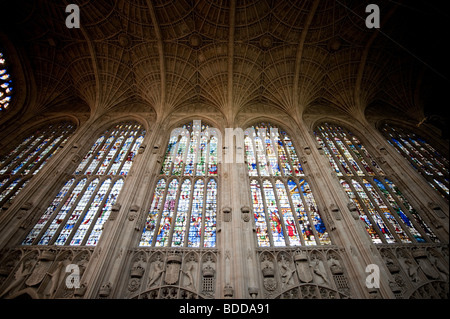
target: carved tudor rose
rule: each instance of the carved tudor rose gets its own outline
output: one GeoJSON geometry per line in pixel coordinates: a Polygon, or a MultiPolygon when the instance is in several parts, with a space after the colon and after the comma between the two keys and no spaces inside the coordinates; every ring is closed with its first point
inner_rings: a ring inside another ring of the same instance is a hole
{"type": "Polygon", "coordinates": [[[245,222],[249,222],[250,220],[250,208],[247,206],[245,206],[241,208],[242,216],[242,217],[245,222]]]}
{"type": "Polygon", "coordinates": [[[226,222],[230,222],[232,218],[231,211],[233,210],[229,207],[224,207],[222,210],[223,217],[223,221],[226,222]]]}
{"type": "Polygon", "coordinates": [[[229,299],[233,297],[234,293],[234,291],[231,285],[227,284],[224,288],[224,297],[225,299],[229,299]]]}
{"type": "Polygon", "coordinates": [[[107,297],[109,296],[111,292],[111,288],[112,284],[108,282],[109,283],[105,283],[107,284],[102,285],[99,291],[99,296],[102,297],[107,297]]]}
{"type": "Polygon", "coordinates": [[[133,205],[130,207],[130,211],[128,215],[128,219],[129,221],[133,221],[138,217],[139,213],[139,206],[135,205],[133,205]]]}

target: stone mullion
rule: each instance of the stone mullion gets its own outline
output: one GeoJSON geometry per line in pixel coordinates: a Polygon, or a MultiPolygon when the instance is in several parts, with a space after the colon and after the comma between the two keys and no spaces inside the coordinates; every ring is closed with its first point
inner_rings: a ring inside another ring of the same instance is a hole
{"type": "Polygon", "coordinates": [[[262,149],[261,152],[263,153],[266,160],[266,165],[268,172],[269,176],[275,176],[270,159],[268,155],[267,148],[268,147],[267,144],[266,140],[267,136],[267,130],[262,128],[259,128],[258,131],[260,140],[262,145],[262,149]]]}
{"type": "MultiPolygon", "coordinates": [[[[204,183],[203,199],[202,212],[202,221],[200,231],[200,241],[199,248],[203,248],[204,246],[204,237],[205,229],[206,209],[206,203],[208,187],[209,182],[211,179],[212,178],[209,179],[205,178],[204,183]]],[[[216,235],[216,239],[217,241],[217,237],[216,235]]]]}
{"type": "MultiPolygon", "coordinates": [[[[63,135],[59,141],[42,157],[35,166],[31,168],[27,175],[34,175],[34,172],[39,168],[40,170],[42,164],[53,154],[68,137],[68,134],[64,135],[63,135]]],[[[35,159],[47,148],[45,148],[33,157],[33,159],[35,159]]],[[[51,142],[49,142],[49,144],[53,143],[58,137],[54,138],[53,138],[51,142]]],[[[25,167],[25,166],[23,168],[27,169],[25,167]]],[[[50,147],[51,145],[47,146],[50,147]]]]}
{"type": "MultiPolygon", "coordinates": [[[[62,230],[66,224],[73,212],[85,193],[88,187],[95,178],[90,178],[92,179],[87,179],[86,183],[83,188],[80,192],[77,198],[72,205],[70,209],[66,214],[65,218],[52,236],[47,245],[53,245],[59,236],[62,230]]],[[[79,182],[84,179],[79,179],[81,180],[77,182],[79,182]]]]}
{"type": "Polygon", "coordinates": [[[387,241],[384,235],[379,228],[373,218],[366,205],[354,187],[352,182],[352,178],[345,179],[352,191],[354,195],[358,200],[359,204],[364,211],[365,214],[367,218],[368,218],[372,225],[373,230],[377,233],[379,237],[383,244],[387,244],[387,241]]]}
{"type": "Polygon", "coordinates": [[[275,196],[276,205],[277,203],[278,214],[283,232],[285,242],[286,246],[287,247],[291,246],[290,244],[290,240],[288,236],[288,234],[286,230],[284,216],[282,213],[281,209],[281,205],[280,205],[278,192],[276,186],[276,178],[272,178],[274,177],[270,178],[270,183],[272,184],[272,188],[275,196]]]}
{"type": "MultiPolygon", "coordinates": [[[[90,175],[97,175],[97,174],[100,169],[103,162],[104,162],[110,151],[113,147],[115,143],[120,136],[120,134],[121,133],[117,132],[113,135],[111,135],[114,137],[107,149],[105,151],[102,157],[98,162],[98,163],[95,168],[92,171],[93,174],[90,175]]],[[[110,164],[111,165],[112,160],[108,165],[108,168],[110,164]]],[[[110,136],[108,138],[112,136],[110,135],[110,136]]]]}
{"type": "MultiPolygon", "coordinates": [[[[421,155],[429,161],[431,161],[438,170],[439,172],[443,174],[443,176],[442,176],[435,172],[433,172],[434,178],[435,179],[439,179],[444,185],[445,183],[445,174],[448,180],[448,167],[445,166],[445,163],[441,163],[437,158],[432,156],[428,147],[417,138],[416,137],[416,142],[420,144],[425,150],[426,151],[422,151],[417,145],[413,145],[410,141],[410,145],[416,149],[421,155]],[[447,171],[447,173],[444,172],[447,171]]],[[[448,187],[448,183],[447,181],[447,185],[448,187]]]]}
{"type": "MultiPolygon", "coordinates": [[[[27,161],[17,172],[12,174],[12,176],[17,176],[22,175],[22,171],[23,173],[29,165],[30,166],[37,157],[48,147],[50,143],[56,139],[45,135],[42,140],[41,143],[43,143],[46,138],[50,138],[50,140],[38,151],[30,158],[27,161]]],[[[28,155],[35,150],[37,149],[35,148],[34,148],[28,152],[27,151],[27,156],[28,155]]],[[[36,164],[34,168],[33,171],[36,167],[36,164]]],[[[41,144],[37,145],[38,146],[41,144]]]]}
{"type": "Polygon", "coordinates": [[[439,167],[446,166],[441,163],[434,157],[429,154],[429,150],[428,150],[426,145],[419,141],[417,137],[413,139],[422,146],[425,150],[421,150],[419,146],[415,145],[412,141],[408,140],[411,138],[408,133],[405,132],[406,137],[405,135],[401,138],[408,141],[409,147],[405,145],[408,149],[413,150],[421,155],[426,159],[432,162],[439,167]]]}
{"type": "MultiPolygon", "coordinates": [[[[45,140],[46,136],[47,136],[45,132],[35,139],[36,143],[28,150],[15,162],[14,163],[15,158],[10,160],[8,164],[3,167],[2,169],[7,166],[13,163],[13,164],[9,170],[9,172],[13,173],[12,172],[12,170],[18,165],[28,156],[45,140]]],[[[18,171],[20,172],[26,165],[25,165],[18,171]]],[[[14,174],[15,176],[16,174],[17,176],[18,172],[14,174]]],[[[13,176],[12,174],[8,174],[8,175],[12,175],[13,176]]],[[[28,163],[30,160],[27,161],[27,162],[28,163]]]]}
{"type": "MultiPolygon", "coordinates": [[[[292,200],[292,195],[291,193],[288,185],[287,182],[289,179],[285,180],[287,181],[283,181],[286,191],[286,194],[290,194],[286,197],[288,197],[288,200],[291,207],[291,210],[293,214],[295,224],[298,231],[299,236],[302,246],[305,246],[305,243],[302,232],[302,229],[298,220],[298,214],[292,200]]],[[[298,183],[293,179],[292,179],[297,186],[297,190],[298,188],[298,183]]],[[[300,200],[302,200],[301,198],[300,196],[300,200]]]]}
{"type": "MultiPolygon", "coordinates": [[[[366,157],[363,151],[357,147],[354,143],[351,138],[348,137],[341,134],[342,137],[344,137],[340,139],[343,140],[343,143],[352,156],[359,166],[364,175],[370,175],[370,174],[362,163],[363,159],[370,168],[371,162],[366,157]],[[347,139],[354,147],[356,149],[358,149],[358,152],[362,158],[362,159],[359,158],[354,149],[353,149],[347,144],[343,138],[347,139]]],[[[375,172],[376,168],[374,168],[375,172]]]]}
{"type": "MultiPolygon", "coordinates": [[[[90,158],[86,163],[83,168],[82,171],[77,174],[77,175],[80,174],[80,175],[86,172],[87,169],[95,158],[95,154],[97,154],[103,147],[110,135],[104,134],[104,138],[103,140],[93,151],[90,158]]],[[[75,175],[78,168],[78,167],[84,159],[84,157],[75,169],[75,175]]],[[[89,149],[86,154],[85,157],[90,150],[90,149],[89,149]]],[[[95,143],[98,139],[93,143],[94,145],[95,143]]],[[[102,136],[98,137],[99,138],[102,136]]]]}
{"type": "Polygon", "coordinates": [[[70,243],[83,220],[84,217],[88,211],[101,187],[106,178],[101,178],[98,176],[94,178],[93,178],[91,182],[93,182],[97,177],[99,180],[99,182],[86,204],[86,205],[78,218],[78,220],[73,227],[70,233],[65,242],[64,246],[70,246],[70,243]]]}
{"type": "MultiPolygon", "coordinates": [[[[269,236],[269,240],[271,248],[272,247],[274,247],[274,243],[272,231],[272,226],[271,224],[272,222],[270,218],[269,213],[268,207],[263,184],[263,180],[259,177],[260,178],[255,178],[255,179],[258,183],[260,187],[260,191],[261,197],[263,203],[265,216],[267,228],[267,232],[269,236]]],[[[253,205],[253,201],[252,199],[252,203],[253,205]]]]}
{"type": "MultiPolygon", "coordinates": [[[[378,205],[376,204],[377,202],[362,180],[360,182],[358,179],[358,182],[368,197],[369,201],[373,204],[374,208],[384,223],[386,227],[387,227],[397,243],[402,243],[402,241],[399,236],[395,230],[393,225],[389,222],[384,215],[384,213],[378,205]]],[[[391,205],[387,205],[388,208],[391,213],[392,214],[391,210],[389,209],[391,205]]],[[[375,188],[372,182],[370,181],[368,182],[375,188]]]]}
{"type": "Polygon", "coordinates": [[[200,131],[198,135],[196,135],[194,131],[194,136],[196,136],[196,144],[194,151],[193,161],[192,176],[197,176],[197,167],[199,158],[199,154],[201,158],[201,156],[200,152],[201,138],[201,133],[200,131]]]}
{"type": "MultiPolygon", "coordinates": [[[[380,217],[383,221],[385,225],[389,230],[397,242],[401,243],[402,241],[391,223],[386,218],[383,211],[381,209],[376,203],[377,203],[373,196],[366,187],[366,186],[362,179],[369,179],[371,184],[373,188],[377,189],[369,176],[365,175],[362,176],[357,173],[355,169],[350,163],[348,158],[347,158],[344,153],[344,157],[347,163],[354,174],[355,178],[361,186],[372,203],[375,209],[378,213],[380,217]]],[[[346,150],[350,153],[355,161],[359,164],[361,171],[363,167],[359,161],[357,161],[357,158],[348,145],[344,142],[345,135],[340,132],[341,131],[335,130],[338,132],[337,134],[346,150]]],[[[395,215],[397,214],[392,214],[392,208],[390,204],[384,201],[390,212],[398,222],[399,222],[395,215]]],[[[345,151],[340,148],[342,155],[345,151]]],[[[407,233],[411,238],[411,235],[408,231],[407,233]]],[[[402,222],[399,223],[401,228],[402,223],[402,222]]],[[[383,201],[384,195],[381,197],[383,201]]],[[[405,231],[403,227],[402,228],[405,231]]]]}
{"type": "MultiPolygon", "coordinates": [[[[391,142],[395,149],[400,152],[403,158],[407,159],[410,163],[423,177],[427,182],[433,185],[436,190],[436,191],[445,196],[447,196],[440,186],[436,184],[436,183],[431,176],[433,176],[428,174],[427,174],[423,168],[420,165],[413,161],[412,156],[407,154],[406,153],[400,146],[393,142],[391,142]]],[[[405,148],[409,150],[409,148],[405,145],[403,145],[405,148]]],[[[402,144],[401,140],[399,142],[402,144]]]]}
{"type": "MultiPolygon", "coordinates": [[[[289,151],[284,139],[282,139],[282,148],[283,148],[287,158],[286,159],[287,161],[290,165],[291,175],[292,177],[296,176],[295,171],[294,162],[289,151]]],[[[292,143],[293,143],[292,139],[291,142],[292,143]]],[[[294,148],[295,150],[295,145],[294,148]]]]}
{"type": "MultiPolygon", "coordinates": [[[[33,134],[33,138],[30,139],[27,143],[23,145],[17,150],[12,154],[8,155],[4,155],[4,157],[8,156],[8,160],[4,162],[4,163],[0,165],[0,171],[4,169],[6,167],[11,163],[13,162],[15,158],[21,154],[21,152],[28,148],[34,142],[35,142],[38,137],[35,137],[33,134]]],[[[20,158],[23,158],[24,155],[30,152],[28,150],[27,152],[23,154],[20,158]]],[[[31,147],[34,147],[35,143],[34,145],[31,147]]]]}
{"type": "MultiPolygon", "coordinates": [[[[176,148],[173,149],[174,152],[173,153],[171,152],[169,160],[170,160],[170,167],[167,173],[169,177],[170,176],[176,176],[178,175],[173,175],[173,171],[175,166],[175,162],[174,160],[177,155],[179,149],[181,145],[181,143],[180,143],[183,136],[178,135],[180,136],[177,137],[176,148]]],[[[180,167],[180,174],[182,173],[182,169],[180,167]]],[[[170,140],[169,141],[170,143],[170,140]]]]}
{"type": "MultiPolygon", "coordinates": [[[[269,162],[267,157],[265,145],[265,141],[263,140],[255,133],[255,138],[253,139],[255,148],[255,152],[256,156],[255,157],[256,159],[258,164],[258,168],[259,168],[261,163],[259,160],[260,153],[263,156],[265,160],[264,165],[267,171],[267,174],[269,174],[265,177],[273,176],[273,174],[271,174],[271,167],[270,162],[269,162]],[[261,150],[257,147],[256,138],[258,138],[261,142],[261,150]]],[[[258,170],[258,176],[262,176],[261,172],[262,171],[258,170]]]]}
{"type": "Polygon", "coordinates": [[[14,190],[18,190],[16,189],[23,183],[22,176],[18,176],[15,178],[9,178],[7,182],[0,188],[0,194],[1,194],[9,189],[8,188],[16,179],[20,179],[20,181],[10,190],[5,194],[3,199],[0,202],[0,206],[4,205],[9,199],[14,190]]]}
{"type": "MultiPolygon", "coordinates": [[[[129,153],[130,153],[137,142],[137,140],[142,133],[142,129],[139,129],[134,137],[133,141],[131,142],[128,150],[121,162],[116,172],[116,175],[121,173],[120,172],[122,171],[123,167],[126,162],[126,159],[129,153]]],[[[129,132],[123,143],[121,147],[123,147],[123,146],[126,141],[131,135],[131,133],[129,132]]],[[[108,170],[109,173],[110,168],[111,170],[112,164],[111,166],[108,170]]],[[[120,150],[119,148],[119,152],[120,154],[120,150]]],[[[137,152],[139,151],[138,149],[137,152]]]]}
{"type": "MultiPolygon", "coordinates": [[[[320,243],[318,234],[315,228],[314,222],[312,219],[312,214],[308,205],[308,201],[307,201],[305,196],[302,191],[298,180],[298,182],[296,182],[298,190],[306,212],[308,220],[311,226],[311,229],[314,235],[315,240],[317,245],[321,245],[320,243]]],[[[304,178],[304,181],[307,182],[306,178],[304,178]]]]}
{"type": "MultiPolygon", "coordinates": [[[[410,232],[403,221],[398,215],[394,208],[390,203],[386,197],[381,191],[374,181],[373,182],[373,178],[370,178],[372,186],[377,194],[388,208],[391,214],[395,219],[402,229],[408,236],[412,242],[417,242],[413,235],[410,232]]],[[[393,195],[390,191],[388,187],[385,185],[386,190],[391,194],[391,197],[393,195]]],[[[396,201],[397,205],[399,205],[398,201],[396,201]]],[[[406,211],[401,207],[404,211],[406,214],[406,211]]],[[[410,221],[412,221],[411,219],[410,217],[410,221]]],[[[416,228],[415,226],[416,230],[419,230],[416,228]]],[[[418,231],[421,233],[423,232],[418,231]]]]}
{"type": "Polygon", "coordinates": [[[261,175],[258,150],[256,146],[255,137],[256,139],[256,134],[254,129],[252,127],[251,131],[255,136],[251,136],[249,137],[252,143],[253,148],[253,152],[256,164],[257,171],[258,175],[258,177],[259,177],[263,176],[261,175]]]}
{"type": "MultiPolygon", "coordinates": [[[[320,132],[321,137],[324,144],[324,147],[328,150],[329,156],[331,156],[338,167],[339,168],[342,175],[343,176],[350,176],[344,169],[341,162],[334,153],[329,144],[330,143],[332,143],[334,147],[335,146],[339,153],[340,154],[339,150],[333,142],[334,141],[327,141],[326,138],[330,139],[329,138],[329,137],[320,132]]],[[[326,160],[329,161],[329,159],[326,160]]]]}
{"type": "Polygon", "coordinates": [[[180,178],[180,182],[178,183],[178,187],[175,202],[173,215],[169,230],[167,245],[166,243],[164,243],[164,247],[171,247],[172,242],[172,238],[175,224],[178,211],[178,205],[182,190],[182,186],[184,182],[188,178],[181,179],[183,178],[180,178]]]}
{"type": "MultiPolygon", "coordinates": [[[[108,165],[105,170],[105,173],[101,175],[107,175],[112,167],[114,163],[114,159],[119,155],[122,148],[125,144],[127,140],[131,135],[130,128],[124,135],[123,141],[121,143],[112,157],[109,164],[108,165]]],[[[119,167],[119,169],[120,169],[125,161],[123,159],[119,167]]],[[[134,143],[135,139],[135,137],[130,145],[130,149],[134,143]]],[[[105,156],[105,160],[108,155],[107,153],[105,156]]],[[[115,141],[117,141],[117,139],[121,136],[118,136],[115,141]]],[[[111,144],[111,148],[115,145],[111,144]]],[[[116,171],[120,173],[120,170],[116,171]]]]}
{"type": "MultiPolygon", "coordinates": [[[[343,139],[343,135],[335,128],[335,134],[337,134],[343,146],[342,147],[338,145],[339,144],[335,141],[333,141],[334,145],[336,148],[340,153],[344,160],[347,164],[354,177],[360,177],[360,176],[353,166],[351,165],[350,161],[347,157],[345,153],[345,149],[346,150],[350,153],[350,156],[352,154],[348,147],[343,139]]],[[[355,161],[356,161],[355,157],[353,156],[352,156],[355,161]]]]}
{"type": "MultiPolygon", "coordinates": [[[[278,166],[279,173],[278,177],[282,178],[285,177],[283,171],[278,151],[278,143],[275,144],[274,139],[270,133],[270,127],[268,132],[270,141],[271,141],[271,145],[274,155],[276,158],[276,162],[278,166]]],[[[273,173],[273,169],[271,164],[270,164],[271,170],[272,168],[272,173],[273,173]]],[[[266,148],[267,150],[267,146],[266,144],[266,148]]],[[[268,160],[269,162],[270,163],[270,160],[268,160]]],[[[271,174],[273,175],[275,174],[271,174]]]]}
{"type": "MultiPolygon", "coordinates": [[[[114,130],[112,133],[106,134],[104,139],[97,148],[92,154],[91,158],[84,167],[82,172],[79,173],[81,174],[85,174],[87,170],[94,161],[95,159],[95,154],[99,153],[102,149],[106,143],[108,139],[115,134],[114,130]]],[[[104,154],[97,164],[90,172],[95,173],[103,161],[104,157],[105,156],[106,156],[110,148],[113,144],[117,137],[114,137],[113,142],[112,140],[110,144],[105,151],[104,154]]]]}
{"type": "MultiPolygon", "coordinates": [[[[155,230],[153,235],[151,247],[156,247],[156,240],[158,233],[158,231],[162,217],[167,196],[169,189],[170,182],[177,178],[170,178],[166,179],[166,183],[165,190],[163,196],[161,200],[161,206],[159,209],[158,214],[157,221],[155,224],[155,230]]],[[[154,192],[153,197],[155,196],[157,183],[156,181],[154,188],[154,192]]]]}
{"type": "Polygon", "coordinates": [[[194,194],[195,186],[195,178],[192,178],[191,187],[191,189],[189,195],[190,196],[189,200],[189,204],[188,209],[186,213],[186,230],[183,242],[183,247],[188,247],[188,242],[190,226],[190,221],[192,210],[192,206],[194,194]]]}
{"type": "Polygon", "coordinates": [[[207,136],[206,146],[205,163],[205,172],[204,177],[209,176],[209,165],[210,153],[211,137],[209,136],[207,136]]]}
{"type": "MultiPolygon", "coordinates": [[[[366,175],[362,176],[358,175],[358,174],[345,155],[344,150],[340,147],[339,147],[336,142],[335,146],[340,152],[350,169],[354,173],[354,177],[363,189],[372,205],[373,205],[375,210],[383,221],[385,225],[389,230],[397,242],[402,242],[399,237],[395,230],[389,221],[387,220],[382,211],[378,206],[371,193],[367,189],[362,179],[364,178],[368,178],[366,175]]],[[[339,132],[340,133],[336,133],[341,140],[344,147],[350,152],[349,147],[345,143],[342,138],[343,135],[339,132]]],[[[359,197],[360,194],[354,193],[359,197]]],[[[365,205],[362,201],[360,203],[365,205]]],[[[390,205],[386,206],[390,208],[390,205]]],[[[353,157],[354,161],[356,159],[353,157]]],[[[371,183],[372,187],[374,185],[371,183]]],[[[353,185],[350,186],[353,187],[353,185]]],[[[367,215],[368,216],[371,214],[367,215]]]]}
{"type": "Polygon", "coordinates": [[[186,166],[186,161],[188,156],[190,144],[191,142],[191,132],[188,131],[190,135],[186,136],[186,140],[187,140],[185,149],[182,156],[182,164],[180,170],[180,175],[181,177],[185,175],[184,174],[186,166]]]}
{"type": "MultiPolygon", "coordinates": [[[[104,197],[99,206],[96,213],[95,213],[92,221],[91,224],[87,230],[81,243],[80,246],[85,246],[87,241],[89,238],[92,231],[95,226],[98,219],[100,215],[103,210],[105,204],[115,184],[120,178],[119,178],[114,181],[114,179],[111,179],[111,183],[107,192],[106,192],[104,197]]],[[[103,185],[101,183],[99,187],[103,185]]],[[[97,190],[99,191],[101,189],[100,188],[97,190]]],[[[107,181],[105,179],[103,182],[107,181]]]]}
{"type": "MultiPolygon", "coordinates": [[[[83,178],[79,179],[78,182],[75,178],[71,177],[75,180],[74,181],[72,185],[69,189],[64,197],[60,202],[39,233],[36,237],[32,244],[33,245],[37,245],[46,231],[58,214],[64,205],[64,204],[68,199],[77,185],[83,178]]],[[[52,198],[54,199],[49,203],[50,206],[53,201],[57,195],[52,198]]],[[[64,184],[71,180],[69,178],[69,180],[65,182],[61,189],[66,185],[64,184]]],[[[33,223],[34,226],[37,223],[33,223]]],[[[27,236],[29,233],[28,231],[27,236]]],[[[32,230],[31,228],[30,231],[32,230]]]]}
{"type": "MultiPolygon", "coordinates": [[[[375,160],[368,157],[367,156],[365,153],[357,144],[355,145],[356,142],[351,139],[350,140],[350,141],[355,147],[361,155],[365,161],[366,161],[367,165],[373,169],[375,175],[378,174],[384,174],[384,172],[381,166],[375,160]],[[377,168],[373,166],[372,161],[373,161],[377,164],[378,168],[377,170],[377,168]]],[[[364,146],[360,141],[362,147],[364,146]]],[[[365,150],[369,153],[367,149],[365,150]]],[[[366,171],[367,171],[365,168],[363,169],[366,171]]],[[[368,155],[372,156],[371,154],[368,155]]]]}
{"type": "MultiPolygon", "coordinates": [[[[431,242],[430,238],[428,236],[424,230],[421,225],[417,224],[415,217],[410,213],[408,208],[405,205],[402,199],[399,198],[385,181],[383,178],[377,178],[381,182],[392,197],[393,199],[402,210],[403,212],[408,218],[413,225],[416,230],[429,242],[431,242]]],[[[383,200],[388,201],[385,197],[380,190],[376,187],[378,193],[382,195],[383,200]]],[[[401,218],[397,217],[397,213],[395,212],[394,216],[398,219],[396,220],[401,220],[401,218]]],[[[410,237],[415,240],[414,236],[410,237]]],[[[391,205],[387,206],[390,207],[391,205]]],[[[403,220],[402,221],[404,224],[403,220]]],[[[408,233],[409,235],[409,230],[408,233]]]]}
{"type": "MultiPolygon", "coordinates": [[[[274,152],[276,147],[277,162],[280,170],[280,177],[287,179],[292,176],[288,175],[286,175],[282,166],[282,163],[280,157],[280,153],[278,147],[278,143],[277,143],[274,148],[274,152]]],[[[289,162],[288,157],[286,157],[286,163],[287,161],[290,165],[292,171],[292,166],[289,162]]]]}

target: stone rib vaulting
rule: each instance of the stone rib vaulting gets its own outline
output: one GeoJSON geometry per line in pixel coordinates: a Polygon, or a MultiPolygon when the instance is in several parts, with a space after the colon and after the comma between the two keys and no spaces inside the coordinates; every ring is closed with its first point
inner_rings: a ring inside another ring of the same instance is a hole
{"type": "Polygon", "coordinates": [[[449,185],[447,100],[440,100],[448,91],[447,59],[435,39],[443,36],[439,8],[428,3],[420,7],[414,2],[373,1],[380,9],[380,28],[367,28],[367,1],[169,0],[72,1],[79,7],[79,28],[67,27],[67,2],[42,0],[2,4],[0,27],[0,71],[1,83],[0,136],[0,298],[73,299],[277,299],[370,299],[448,299],[449,267],[449,185]],[[381,273],[376,285],[366,279],[374,266],[381,273]]]}

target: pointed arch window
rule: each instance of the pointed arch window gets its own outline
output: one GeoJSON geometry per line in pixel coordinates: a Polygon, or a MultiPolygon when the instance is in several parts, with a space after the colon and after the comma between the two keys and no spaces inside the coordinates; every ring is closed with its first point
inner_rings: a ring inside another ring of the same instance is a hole
{"type": "Polygon", "coordinates": [[[9,70],[7,61],[3,53],[0,48],[0,115],[3,111],[7,110],[10,105],[13,92],[13,84],[9,70]]]}
{"type": "Polygon", "coordinates": [[[392,180],[383,170],[363,144],[351,131],[336,124],[324,123],[317,126],[314,132],[316,139],[327,156],[331,167],[339,178],[341,185],[358,212],[367,232],[374,243],[408,243],[439,242],[439,240],[419,214],[411,205],[406,198],[392,180]]]}
{"type": "Polygon", "coordinates": [[[68,137],[75,131],[75,125],[68,122],[60,122],[47,125],[40,128],[17,145],[4,156],[0,158],[0,207],[7,203],[12,201],[17,194],[28,184],[32,177],[38,173],[67,141],[68,137]]]}
{"type": "Polygon", "coordinates": [[[258,246],[266,247],[326,245],[331,243],[329,236],[301,164],[292,141],[286,132],[269,123],[259,123],[247,129],[244,133],[245,156],[250,180],[250,186],[258,246]]]}
{"type": "Polygon", "coordinates": [[[440,195],[448,200],[449,196],[449,160],[441,154],[423,138],[411,131],[403,128],[386,123],[385,123],[379,128],[388,141],[403,157],[407,159],[410,163],[428,182],[440,195]]]}
{"type": "Polygon", "coordinates": [[[132,163],[145,136],[146,132],[141,125],[135,122],[122,122],[103,133],[96,141],[77,167],[72,176],[64,185],[24,240],[22,245],[45,245],[96,246],[101,236],[104,223],[108,218],[124,184],[126,177],[131,169],[132,163]]]}
{"type": "Polygon", "coordinates": [[[174,131],[169,141],[159,178],[154,189],[152,201],[142,235],[138,246],[145,247],[204,247],[208,248],[216,246],[216,224],[218,185],[217,178],[219,174],[218,169],[218,154],[220,134],[215,134],[216,130],[198,121],[193,121],[174,131]]]}

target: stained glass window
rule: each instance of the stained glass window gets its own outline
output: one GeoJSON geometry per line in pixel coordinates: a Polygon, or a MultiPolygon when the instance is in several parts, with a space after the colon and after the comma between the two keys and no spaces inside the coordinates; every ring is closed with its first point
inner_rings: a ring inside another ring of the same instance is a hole
{"type": "Polygon", "coordinates": [[[380,129],[387,139],[390,144],[404,157],[408,160],[413,167],[418,171],[439,194],[448,200],[449,196],[449,160],[440,153],[423,138],[412,132],[403,128],[394,126],[386,122],[380,129]]]}
{"type": "Polygon", "coordinates": [[[250,181],[250,185],[257,240],[259,247],[271,247],[324,245],[331,243],[329,236],[306,178],[301,164],[292,141],[286,132],[268,123],[259,123],[246,130],[244,139],[245,155],[250,181]]]}
{"type": "Polygon", "coordinates": [[[156,184],[146,222],[140,241],[139,246],[162,247],[216,247],[216,224],[218,184],[215,178],[218,176],[218,159],[219,137],[214,134],[215,130],[199,121],[194,121],[174,130],[169,140],[164,161],[159,178],[156,184]]]}
{"type": "Polygon", "coordinates": [[[75,126],[68,122],[61,122],[45,126],[39,129],[29,136],[24,139],[21,143],[17,145],[4,156],[0,157],[0,207],[6,203],[11,202],[14,198],[26,185],[30,181],[31,177],[37,174],[57,151],[65,144],[68,138],[75,131],[75,126]]]}
{"type": "Polygon", "coordinates": [[[13,89],[13,84],[10,73],[9,74],[7,61],[0,49],[0,112],[4,111],[10,106],[13,89]]]}
{"type": "Polygon", "coordinates": [[[374,243],[394,243],[439,242],[439,240],[391,179],[385,173],[358,138],[350,131],[336,124],[324,123],[317,126],[314,134],[319,144],[328,158],[331,168],[340,179],[340,183],[350,200],[354,203],[367,232],[374,243]]]}
{"type": "Polygon", "coordinates": [[[144,138],[146,133],[140,124],[133,122],[123,122],[116,125],[102,134],[96,141],[75,170],[72,177],[64,185],[22,243],[24,245],[46,245],[95,246],[99,241],[105,221],[107,220],[124,184],[126,177],[130,170],[132,162],[144,138]]]}

